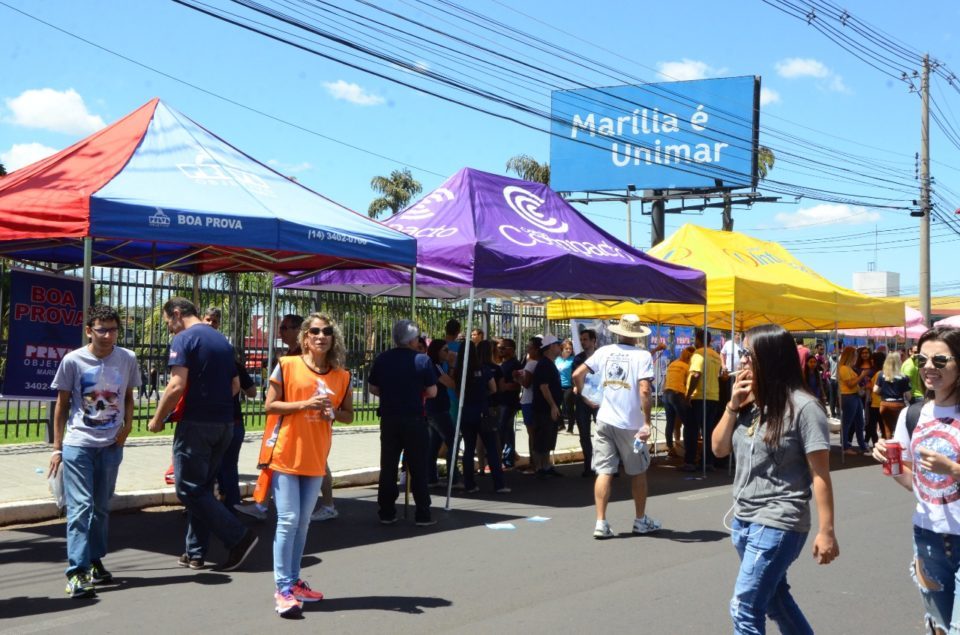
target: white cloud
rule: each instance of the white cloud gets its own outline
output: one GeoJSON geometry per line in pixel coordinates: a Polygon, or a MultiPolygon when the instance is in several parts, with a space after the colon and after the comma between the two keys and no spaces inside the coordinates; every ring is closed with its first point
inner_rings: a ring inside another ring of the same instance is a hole
{"type": "Polygon", "coordinates": [[[780,76],[788,79],[811,78],[823,80],[820,84],[821,88],[835,92],[850,93],[850,89],[845,85],[841,76],[835,73],[820,61],[812,58],[788,58],[778,62],[774,65],[777,72],[780,76]]]}
{"type": "Polygon", "coordinates": [[[331,96],[338,100],[347,101],[354,104],[362,106],[374,106],[386,103],[383,97],[367,92],[358,84],[346,82],[345,80],[339,80],[335,82],[326,82],[324,85],[331,96]]]}
{"type": "Polygon", "coordinates": [[[104,127],[105,123],[101,117],[90,113],[81,95],[72,89],[61,91],[49,88],[26,90],[17,97],[5,99],[5,103],[11,114],[5,120],[16,125],[32,128],[37,128],[74,135],[88,135],[104,127]]]}
{"type": "Polygon", "coordinates": [[[775,63],[775,69],[780,76],[790,79],[804,77],[825,78],[831,76],[831,72],[823,63],[811,58],[789,58],[775,63]]]}
{"type": "Polygon", "coordinates": [[[292,174],[301,173],[309,170],[313,167],[311,163],[305,161],[300,163],[292,164],[282,162],[276,159],[269,159],[267,163],[270,167],[288,176],[292,174]]]}
{"type": "Polygon", "coordinates": [[[657,66],[659,72],[660,78],[667,81],[680,81],[695,80],[718,76],[724,73],[724,69],[715,68],[702,61],[687,59],[685,58],[679,61],[658,62],[657,66]]]}
{"type": "Polygon", "coordinates": [[[862,206],[852,206],[845,204],[828,204],[824,203],[801,209],[793,213],[779,213],[775,215],[775,221],[785,228],[797,228],[806,226],[817,225],[844,224],[851,225],[877,222],[881,215],[862,206]]]}
{"type": "Polygon", "coordinates": [[[764,106],[781,102],[781,96],[777,91],[769,88],[763,87],[760,92],[760,105],[764,106]]]}
{"type": "Polygon", "coordinates": [[[7,152],[0,152],[0,161],[4,166],[8,173],[21,168],[53,154],[59,151],[55,149],[38,143],[34,142],[23,144],[14,144],[7,152]]]}

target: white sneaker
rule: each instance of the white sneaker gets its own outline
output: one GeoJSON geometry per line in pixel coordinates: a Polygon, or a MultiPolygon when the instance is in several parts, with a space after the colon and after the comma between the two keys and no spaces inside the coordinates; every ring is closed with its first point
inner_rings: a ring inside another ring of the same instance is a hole
{"type": "Polygon", "coordinates": [[[338,511],[332,506],[325,506],[321,505],[318,509],[311,514],[310,521],[322,521],[331,520],[337,518],[339,515],[338,511]]]}
{"type": "Polygon", "coordinates": [[[614,534],[611,529],[608,522],[604,520],[605,521],[597,521],[593,535],[594,539],[608,539],[614,537],[614,534]]]}
{"type": "Polygon", "coordinates": [[[647,534],[659,530],[662,526],[660,522],[651,518],[646,514],[641,518],[635,519],[633,526],[633,534],[647,534]]]}
{"type": "Polygon", "coordinates": [[[267,510],[259,505],[258,503],[234,504],[234,509],[238,512],[252,517],[258,520],[267,520],[267,510]]]}

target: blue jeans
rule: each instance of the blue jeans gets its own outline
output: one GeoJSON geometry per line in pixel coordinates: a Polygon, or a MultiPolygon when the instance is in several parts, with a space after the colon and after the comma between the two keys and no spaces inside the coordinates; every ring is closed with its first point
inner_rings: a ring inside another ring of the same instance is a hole
{"type": "Polygon", "coordinates": [[[960,602],[956,601],[960,582],[958,578],[960,572],[960,536],[948,534],[940,534],[914,526],[914,549],[915,559],[911,573],[920,590],[926,614],[925,621],[928,625],[928,632],[934,632],[934,628],[939,628],[944,632],[956,633],[960,623],[960,602]]]}
{"type": "Polygon", "coordinates": [[[684,464],[695,464],[699,437],[704,423],[704,413],[706,413],[706,428],[703,439],[703,447],[707,465],[713,466],[715,459],[712,449],[711,436],[716,423],[715,414],[718,402],[713,400],[704,401],[701,396],[691,400],[691,404],[689,420],[684,419],[683,437],[684,441],[684,464]]]}
{"type": "Polygon", "coordinates": [[[300,568],[312,512],[321,488],[323,476],[305,476],[275,472],[272,476],[271,482],[277,513],[277,523],[273,546],[274,574],[277,591],[288,590],[300,579],[300,568]]]}
{"type": "Polygon", "coordinates": [[[857,393],[852,394],[841,395],[842,423],[842,427],[841,438],[844,451],[851,446],[849,441],[851,429],[855,431],[858,444],[861,451],[866,451],[866,446],[864,438],[864,414],[862,401],[857,393]]]}
{"type": "Polygon", "coordinates": [[[481,414],[477,412],[468,412],[465,408],[461,421],[464,446],[463,459],[464,487],[469,490],[476,486],[474,475],[475,469],[474,461],[478,434],[484,445],[488,464],[490,468],[494,491],[503,488],[505,484],[498,448],[497,435],[493,430],[481,425],[481,414]]]}
{"type": "Polygon", "coordinates": [[[681,393],[673,390],[665,390],[663,394],[663,399],[666,421],[665,436],[668,447],[672,447],[674,443],[674,434],[677,423],[675,421],[679,418],[681,424],[685,424],[690,418],[688,406],[681,393]]]}
{"type": "Polygon", "coordinates": [[[516,456],[515,442],[516,444],[515,425],[515,418],[518,411],[518,407],[514,405],[502,405],[500,412],[500,417],[499,434],[502,445],[502,461],[504,466],[513,467],[516,456]]]}
{"type": "Polygon", "coordinates": [[[234,504],[239,504],[242,499],[240,495],[238,463],[245,432],[242,420],[234,423],[232,439],[223,456],[217,478],[218,488],[224,499],[224,505],[232,512],[234,504]]]}
{"type": "Polygon", "coordinates": [[[209,545],[209,537],[212,532],[229,548],[235,546],[245,535],[246,530],[243,524],[213,496],[213,486],[223,457],[234,436],[234,423],[204,422],[183,420],[176,425],[173,444],[175,487],[178,498],[186,509],[188,522],[185,544],[185,551],[191,559],[204,559],[209,545]]]}
{"type": "Polygon", "coordinates": [[[788,568],[799,555],[807,538],[807,532],[788,531],[747,522],[734,518],[732,526],[732,541],[741,562],[730,607],[730,613],[733,620],[735,634],[764,634],[767,615],[776,623],[781,632],[788,635],[813,633],[812,629],[790,593],[790,588],[786,578],[788,568]]]}
{"type": "Polygon", "coordinates": [[[459,473],[456,467],[454,448],[454,436],[455,430],[453,421],[450,419],[449,412],[437,412],[428,414],[429,434],[430,443],[429,447],[427,471],[429,484],[433,484],[439,482],[439,476],[437,466],[437,458],[441,445],[445,443],[447,448],[446,457],[448,470],[452,467],[454,471],[454,482],[459,481],[459,473]]]}
{"type": "Polygon", "coordinates": [[[113,494],[120,464],[123,457],[123,448],[114,444],[106,447],[85,447],[63,445],[60,469],[64,470],[63,477],[67,511],[67,549],[68,565],[66,572],[67,577],[89,570],[92,560],[102,559],[107,551],[108,522],[109,518],[109,501],[113,494]]]}

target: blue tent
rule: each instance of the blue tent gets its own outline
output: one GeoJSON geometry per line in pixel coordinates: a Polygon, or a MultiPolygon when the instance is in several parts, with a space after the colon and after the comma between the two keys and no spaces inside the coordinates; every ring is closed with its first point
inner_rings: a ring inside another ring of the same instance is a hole
{"type": "Polygon", "coordinates": [[[84,262],[84,249],[91,265],[173,270],[197,274],[231,271],[268,271],[278,273],[316,271],[338,267],[390,266],[407,269],[416,263],[416,240],[339,205],[258,162],[156,98],[123,119],[56,154],[0,179],[0,255],[15,259],[76,265],[84,262]]]}

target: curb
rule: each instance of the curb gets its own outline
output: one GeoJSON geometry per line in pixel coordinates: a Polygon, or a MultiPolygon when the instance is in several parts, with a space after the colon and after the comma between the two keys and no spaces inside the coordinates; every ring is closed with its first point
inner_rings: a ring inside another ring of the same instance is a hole
{"type": "MultiPolygon", "coordinates": [[[[53,520],[63,517],[52,499],[39,499],[4,503],[0,503],[0,527],[53,520]]],[[[110,508],[112,512],[137,510],[150,507],[180,505],[173,486],[156,489],[115,493],[110,502],[110,508]]],[[[334,488],[367,486],[377,484],[379,480],[379,467],[338,471],[333,473],[334,488]]],[[[582,449],[557,450],[553,455],[555,463],[560,464],[579,462],[583,460],[582,449]]],[[[251,497],[256,481],[240,481],[240,488],[242,497],[251,497]]],[[[662,442],[657,442],[658,449],[662,442]]]]}

